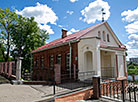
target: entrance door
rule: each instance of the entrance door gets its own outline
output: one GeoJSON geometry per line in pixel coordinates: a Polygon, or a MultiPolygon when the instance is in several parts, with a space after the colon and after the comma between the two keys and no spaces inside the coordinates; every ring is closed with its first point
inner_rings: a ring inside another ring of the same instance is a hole
{"type": "Polygon", "coordinates": [[[111,55],[105,55],[104,58],[103,62],[105,63],[103,63],[104,65],[102,68],[102,73],[101,73],[103,77],[112,77],[112,73],[111,60],[111,55]]]}

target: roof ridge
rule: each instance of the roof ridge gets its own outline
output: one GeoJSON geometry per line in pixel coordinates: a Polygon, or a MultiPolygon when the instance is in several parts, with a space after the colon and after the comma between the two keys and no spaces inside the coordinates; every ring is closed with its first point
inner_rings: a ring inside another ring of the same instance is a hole
{"type": "Polygon", "coordinates": [[[35,52],[42,49],[53,46],[58,44],[67,42],[73,40],[78,39],[85,35],[89,32],[93,30],[95,28],[105,23],[107,21],[103,22],[102,22],[89,27],[83,29],[73,33],[69,35],[66,36],[68,37],[63,38],[59,38],[52,41],[47,44],[44,45],[32,51],[33,52],[35,52]]]}

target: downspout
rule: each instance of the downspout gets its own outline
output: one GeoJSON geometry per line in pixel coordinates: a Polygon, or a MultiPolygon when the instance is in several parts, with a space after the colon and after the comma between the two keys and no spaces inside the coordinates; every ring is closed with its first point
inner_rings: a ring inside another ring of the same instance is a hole
{"type": "Polygon", "coordinates": [[[71,59],[72,51],[71,42],[69,42],[70,51],[70,55],[69,64],[69,68],[70,80],[71,78],[71,59]]]}

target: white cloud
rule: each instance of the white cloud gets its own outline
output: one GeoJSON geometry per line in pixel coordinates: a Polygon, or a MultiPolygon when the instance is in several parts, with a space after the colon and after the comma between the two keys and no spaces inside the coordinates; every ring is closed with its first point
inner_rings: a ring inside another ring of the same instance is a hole
{"type": "Polygon", "coordinates": [[[138,49],[128,49],[127,52],[128,54],[127,59],[131,58],[138,57],[138,49]]]}
{"type": "Polygon", "coordinates": [[[56,20],[57,22],[58,18],[53,10],[45,4],[41,4],[37,2],[36,5],[36,6],[25,7],[23,10],[19,11],[17,10],[15,11],[16,13],[21,15],[25,17],[34,17],[36,22],[40,25],[40,23],[41,25],[42,23],[41,28],[45,29],[49,29],[50,33],[49,31],[50,34],[54,32],[53,31],[50,26],[47,25],[47,23],[54,24],[56,25],[56,20]],[[45,28],[45,27],[49,27],[50,28],[45,28]]]}
{"type": "Polygon", "coordinates": [[[74,3],[75,2],[79,0],[70,0],[70,2],[74,3]]]}
{"type": "Polygon", "coordinates": [[[62,25],[58,25],[58,27],[62,28],[63,26],[62,25]]]}
{"type": "Polygon", "coordinates": [[[132,34],[128,36],[129,42],[128,40],[127,44],[125,44],[127,49],[129,50],[127,50],[128,56],[127,58],[136,57],[138,57],[138,35],[136,34],[132,34]]]}
{"type": "Polygon", "coordinates": [[[73,28],[71,29],[67,32],[67,35],[74,33],[80,30],[77,30],[73,28]]]}
{"type": "Polygon", "coordinates": [[[127,23],[126,27],[125,25],[126,32],[127,32],[131,35],[128,36],[128,40],[129,40],[126,44],[126,46],[128,50],[127,53],[128,51],[128,58],[134,57],[138,57],[138,6],[136,9],[132,10],[128,10],[121,13],[122,19],[122,21],[128,22],[127,23]]]}
{"type": "Polygon", "coordinates": [[[66,13],[70,15],[71,15],[75,12],[73,11],[67,11],[66,13]]]}
{"type": "Polygon", "coordinates": [[[83,21],[89,23],[87,24],[94,23],[97,21],[95,20],[101,21],[102,19],[102,12],[101,11],[103,7],[105,13],[106,13],[104,16],[104,20],[107,20],[108,19],[110,15],[110,10],[109,12],[110,7],[108,3],[102,0],[97,0],[93,2],[92,2],[86,7],[81,11],[81,13],[84,17],[83,21]]]}
{"type": "Polygon", "coordinates": [[[138,20],[138,8],[136,8],[136,9],[132,11],[132,10],[125,11],[121,13],[121,16],[126,16],[121,19],[124,21],[131,22],[137,20],[138,20]]]}
{"type": "Polygon", "coordinates": [[[40,29],[47,30],[48,33],[50,34],[54,34],[54,32],[49,25],[44,24],[44,25],[39,24],[38,27],[39,25],[40,29]]]}
{"type": "Polygon", "coordinates": [[[138,33],[138,21],[134,21],[136,22],[131,23],[126,26],[125,25],[126,30],[129,34],[138,33]]]}
{"type": "Polygon", "coordinates": [[[138,6],[136,9],[132,10],[125,11],[121,13],[122,18],[123,16],[122,20],[127,22],[128,24],[124,27],[126,28],[126,32],[128,32],[130,34],[138,33],[138,6]]]}
{"type": "Polygon", "coordinates": [[[80,17],[79,20],[82,20],[82,17],[80,17]]]}
{"type": "Polygon", "coordinates": [[[136,34],[132,34],[129,36],[128,37],[129,40],[134,40],[138,41],[138,35],[136,34]]]}

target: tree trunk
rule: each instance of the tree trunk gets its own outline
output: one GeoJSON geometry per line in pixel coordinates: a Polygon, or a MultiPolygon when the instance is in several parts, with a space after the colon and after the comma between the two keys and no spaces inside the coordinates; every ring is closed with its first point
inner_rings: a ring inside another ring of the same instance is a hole
{"type": "Polygon", "coordinates": [[[3,49],[2,50],[2,45],[0,43],[0,48],[2,52],[2,55],[5,62],[6,57],[3,49]]]}
{"type": "Polygon", "coordinates": [[[132,75],[132,80],[135,81],[135,75],[132,75]]]}

